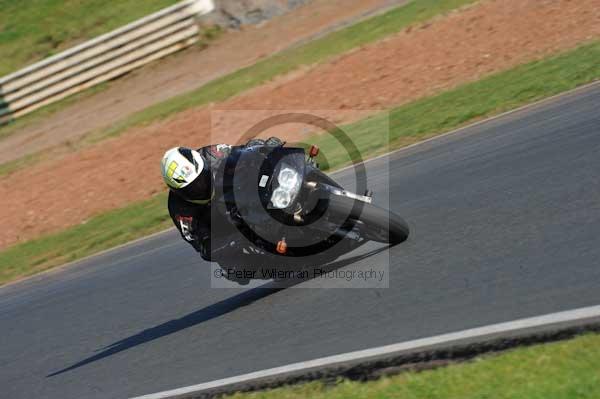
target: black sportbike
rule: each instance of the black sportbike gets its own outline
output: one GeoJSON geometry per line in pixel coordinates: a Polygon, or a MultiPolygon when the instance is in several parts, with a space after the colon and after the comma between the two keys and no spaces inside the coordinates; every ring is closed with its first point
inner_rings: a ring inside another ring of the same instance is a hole
{"type": "Polygon", "coordinates": [[[338,257],[370,241],[394,245],[405,241],[409,235],[408,225],[401,217],[390,211],[372,204],[372,194],[366,187],[366,176],[363,163],[355,165],[357,188],[362,190],[363,194],[358,194],[348,191],[319,169],[316,159],[318,148],[313,145],[308,152],[300,147],[276,147],[254,146],[234,149],[226,161],[222,172],[223,190],[216,204],[216,211],[227,215],[247,241],[245,252],[256,255],[262,265],[275,265],[283,267],[293,267],[317,262],[321,264],[332,261],[338,257]]]}

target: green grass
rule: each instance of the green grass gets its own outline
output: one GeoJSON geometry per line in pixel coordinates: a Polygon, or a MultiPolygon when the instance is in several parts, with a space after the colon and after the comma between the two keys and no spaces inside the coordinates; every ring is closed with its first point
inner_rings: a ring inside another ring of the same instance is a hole
{"type": "Polygon", "coordinates": [[[23,167],[34,164],[45,158],[45,153],[41,152],[38,152],[33,154],[29,154],[18,159],[0,164],[0,177],[11,173],[23,167]]]}
{"type": "MultiPolygon", "coordinates": [[[[580,47],[572,51],[536,62],[529,63],[434,96],[425,98],[391,110],[389,114],[376,115],[344,128],[348,136],[360,150],[363,158],[404,146],[447,131],[490,115],[497,114],[534,101],[560,93],[600,78],[600,42],[594,42],[580,47]],[[386,131],[389,123],[389,136],[381,133],[386,131]]],[[[327,161],[331,167],[338,167],[351,161],[342,147],[331,135],[319,135],[312,141],[320,146],[321,152],[327,156],[327,161]]]]}
{"type": "Polygon", "coordinates": [[[102,214],[72,228],[12,247],[0,253],[0,284],[21,277],[31,275],[47,269],[53,266],[60,265],[115,246],[169,227],[172,223],[166,211],[166,195],[162,194],[148,200],[102,214]]]}
{"type": "MultiPolygon", "coordinates": [[[[553,95],[600,78],[600,42],[596,42],[557,56],[524,65],[508,71],[496,74],[479,81],[393,109],[390,114],[390,137],[381,134],[387,123],[385,116],[375,116],[347,127],[348,134],[359,148],[363,158],[441,133],[482,117],[517,107],[535,100],[553,95]]],[[[159,196],[143,202],[93,218],[83,225],[14,246],[0,253],[0,284],[65,262],[76,259],[144,235],[168,225],[164,196],[159,196]],[[115,235],[116,230],[125,232],[115,235]]],[[[306,141],[319,143],[331,169],[342,166],[346,160],[335,141],[329,136],[322,135],[306,141]]]]}
{"type": "MultiPolygon", "coordinates": [[[[399,31],[410,25],[428,20],[435,16],[474,2],[477,0],[419,0],[350,26],[303,45],[286,50],[252,65],[215,80],[194,91],[180,95],[140,111],[116,123],[108,128],[93,132],[73,145],[80,147],[98,142],[107,137],[119,135],[134,126],[150,123],[167,117],[190,108],[224,100],[251,88],[256,87],[276,77],[287,73],[306,65],[318,63],[357,47],[372,42],[399,31]]],[[[41,109],[0,129],[0,138],[16,133],[29,125],[75,101],[68,99],[41,109]]],[[[0,177],[14,170],[23,162],[19,159],[0,165],[0,177]]],[[[205,45],[221,32],[217,29],[208,27],[201,37],[201,45],[205,45]]],[[[46,157],[34,155],[28,158],[27,163],[46,157]]],[[[81,94],[87,96],[87,92],[81,94]]]]}
{"type": "Polygon", "coordinates": [[[180,95],[145,109],[117,123],[108,129],[93,134],[91,142],[95,142],[109,136],[114,136],[122,133],[133,126],[144,124],[165,118],[190,108],[224,100],[306,65],[312,65],[326,60],[355,48],[375,41],[400,31],[410,25],[428,20],[435,16],[475,2],[477,0],[420,0],[411,2],[403,6],[329,34],[324,37],[300,46],[283,51],[247,67],[215,80],[194,91],[180,95]]]}
{"type": "Polygon", "coordinates": [[[361,398],[378,399],[391,398],[414,399],[550,399],[580,399],[600,397],[600,335],[590,333],[571,340],[516,349],[497,355],[482,356],[472,361],[421,372],[407,372],[365,383],[348,381],[341,381],[330,387],[318,382],[280,388],[267,391],[227,396],[232,399],[300,399],[304,398],[317,399],[346,399],[361,398]]]}
{"type": "MultiPolygon", "coordinates": [[[[105,90],[109,87],[110,82],[103,82],[81,92],[69,96],[56,102],[52,103],[14,120],[0,124],[0,140],[16,133],[21,132],[51,115],[65,108],[105,90]]],[[[204,26],[199,33],[198,42],[193,45],[202,50],[223,33],[222,29],[217,26],[204,26]]],[[[14,165],[0,164],[0,176],[6,172],[14,169],[14,165]]],[[[43,154],[37,154],[33,159],[44,159],[43,154]]],[[[160,0],[166,4],[177,2],[177,0],[168,1],[160,0]]],[[[0,44],[0,56],[2,52],[2,47],[0,44]]],[[[31,156],[27,162],[31,162],[31,156]]],[[[160,2],[154,1],[157,5],[160,2]]]]}
{"type": "Polygon", "coordinates": [[[30,0],[26,2],[11,0],[0,0],[0,76],[6,75],[32,63],[61,51],[76,44],[119,27],[160,9],[174,4],[178,0],[122,0],[114,2],[107,2],[103,0],[30,0]]]}

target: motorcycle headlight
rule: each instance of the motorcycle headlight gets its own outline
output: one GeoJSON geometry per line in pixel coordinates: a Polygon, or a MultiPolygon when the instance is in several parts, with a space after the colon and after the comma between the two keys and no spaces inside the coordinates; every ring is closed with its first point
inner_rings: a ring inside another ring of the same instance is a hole
{"type": "Polygon", "coordinates": [[[279,173],[278,178],[279,186],[289,190],[295,189],[298,184],[299,177],[297,172],[291,168],[285,166],[279,173]]]}
{"type": "Polygon", "coordinates": [[[300,175],[292,168],[284,164],[278,175],[277,180],[279,184],[279,187],[273,191],[271,198],[271,202],[274,207],[280,209],[287,208],[295,198],[300,188],[301,182],[300,175]]]}
{"type": "Polygon", "coordinates": [[[290,204],[292,200],[291,193],[287,190],[282,188],[278,188],[274,190],[271,198],[272,203],[275,208],[282,209],[287,208],[290,204]]]}

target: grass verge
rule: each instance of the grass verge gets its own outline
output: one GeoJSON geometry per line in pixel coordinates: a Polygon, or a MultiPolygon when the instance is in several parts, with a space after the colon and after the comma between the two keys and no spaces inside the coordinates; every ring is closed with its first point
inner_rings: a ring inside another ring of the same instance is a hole
{"type": "Polygon", "coordinates": [[[101,251],[169,227],[172,223],[170,217],[165,211],[167,199],[164,193],[142,202],[134,203],[129,206],[104,213],[76,226],[60,232],[14,246],[0,253],[0,284],[17,278],[34,274],[54,266],[60,265],[101,251]]]}
{"type": "Polygon", "coordinates": [[[215,80],[189,93],[182,94],[138,112],[109,128],[93,134],[91,141],[95,142],[109,136],[115,136],[134,126],[148,123],[165,118],[190,108],[224,100],[306,65],[312,65],[398,32],[412,24],[423,22],[433,17],[453,10],[465,5],[473,3],[478,0],[419,0],[391,10],[387,12],[329,34],[324,37],[300,46],[283,51],[247,67],[215,80]]]}
{"type": "MultiPolygon", "coordinates": [[[[419,0],[391,10],[387,12],[329,34],[309,43],[283,51],[247,67],[215,80],[191,92],[180,95],[140,111],[105,129],[91,133],[87,138],[82,139],[80,145],[93,144],[107,137],[115,136],[134,126],[149,123],[172,115],[190,108],[224,100],[249,89],[256,87],[278,76],[288,73],[305,65],[312,65],[397,32],[410,25],[428,20],[437,15],[442,14],[468,4],[473,3],[478,0],[419,0]]],[[[15,127],[8,126],[0,131],[0,137],[14,133],[25,124],[17,122],[15,127]]],[[[15,169],[16,160],[0,166],[0,176],[15,169]]],[[[45,113],[45,115],[65,106],[59,103],[45,113]]],[[[210,29],[205,35],[208,41],[214,34],[210,29]]],[[[32,118],[39,119],[34,112],[32,118]]]]}
{"type": "Polygon", "coordinates": [[[448,398],[541,399],[550,398],[579,399],[600,397],[600,335],[590,334],[578,337],[571,340],[516,349],[497,355],[481,356],[469,362],[421,372],[409,372],[368,382],[341,381],[333,386],[327,386],[320,382],[284,387],[268,391],[227,396],[232,399],[294,399],[309,398],[313,399],[392,398],[410,399],[415,398],[448,398]]]}
{"type": "MultiPolygon", "coordinates": [[[[100,83],[83,91],[76,93],[58,101],[47,105],[30,113],[11,121],[0,124],[0,140],[22,131],[50,116],[76,103],[80,102],[97,94],[109,88],[112,82],[120,78],[116,78],[112,80],[100,83]]],[[[52,151],[45,150],[35,153],[29,155],[11,162],[0,164],[0,176],[13,170],[25,160],[29,163],[43,160],[53,156],[52,151]]],[[[217,26],[207,26],[202,28],[198,36],[198,41],[193,45],[199,49],[203,49],[209,46],[211,42],[220,36],[223,32],[221,28],[217,26]]],[[[65,149],[72,150],[77,144],[77,142],[68,142],[62,145],[65,149]]],[[[60,145],[52,149],[59,154],[60,145]]],[[[160,62],[160,60],[156,60],[152,63],[160,62]]]]}
{"type": "MultiPolygon", "coordinates": [[[[600,42],[593,42],[571,51],[535,62],[528,63],[463,86],[392,109],[389,114],[376,115],[344,128],[349,138],[359,149],[363,158],[398,148],[448,131],[483,118],[572,89],[600,78],[600,42]],[[389,137],[381,134],[389,123],[389,137]]],[[[327,154],[328,165],[339,168],[350,161],[343,147],[329,135],[318,135],[312,142],[320,146],[323,154],[327,154]]]]}
{"type": "Polygon", "coordinates": [[[40,0],[27,3],[11,0],[0,0],[0,70],[0,76],[11,73],[29,64],[54,54],[78,43],[112,30],[177,2],[179,0],[146,0],[142,2],[135,0],[121,0],[107,5],[106,1],[100,0],[40,0]]]}
{"type": "MultiPolygon", "coordinates": [[[[439,134],[477,119],[517,107],[542,98],[554,95],[600,78],[600,42],[595,42],[557,56],[524,65],[422,100],[391,110],[389,143],[379,133],[384,119],[377,115],[349,126],[345,130],[360,150],[363,158],[374,155],[383,150],[395,148],[439,134]]],[[[8,248],[0,253],[0,284],[79,258],[144,235],[169,225],[164,196],[158,197],[92,218],[86,224],[8,248]]],[[[320,135],[309,141],[319,144],[329,163],[329,168],[341,167],[346,159],[338,144],[328,136],[320,135]]]]}

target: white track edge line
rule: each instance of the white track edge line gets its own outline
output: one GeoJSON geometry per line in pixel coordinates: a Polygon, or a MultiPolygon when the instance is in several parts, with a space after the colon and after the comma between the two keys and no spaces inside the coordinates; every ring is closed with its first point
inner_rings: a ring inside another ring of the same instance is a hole
{"type": "Polygon", "coordinates": [[[571,322],[600,316],[600,305],[597,305],[533,317],[495,324],[430,337],[340,354],[263,370],[166,391],[136,397],[131,399],[164,399],[186,394],[197,393],[207,390],[223,387],[234,384],[245,383],[259,379],[278,376],[290,373],[354,361],[367,360],[374,357],[393,354],[399,352],[424,348],[439,344],[446,344],[470,338],[481,338],[495,334],[513,332],[525,329],[546,326],[559,323],[571,322]]]}

